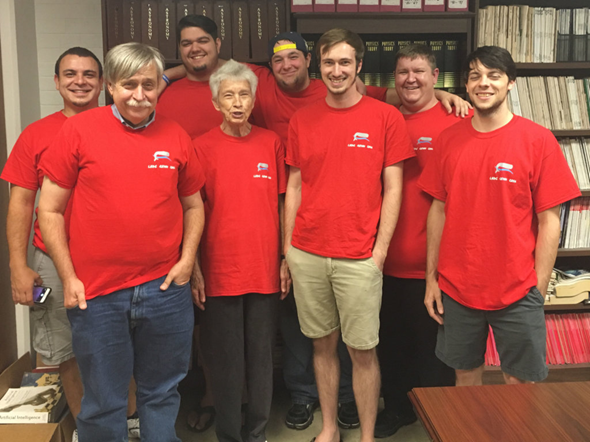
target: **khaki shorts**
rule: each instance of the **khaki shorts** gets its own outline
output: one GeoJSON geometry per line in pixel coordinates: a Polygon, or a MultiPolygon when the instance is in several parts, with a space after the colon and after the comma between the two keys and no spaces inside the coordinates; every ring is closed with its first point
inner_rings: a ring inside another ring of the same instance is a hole
{"type": "Polygon", "coordinates": [[[30,316],[33,323],[33,347],[41,356],[44,363],[48,365],[59,365],[74,357],[72,346],[72,339],[71,328],[64,305],[63,287],[53,262],[49,256],[37,247],[34,252],[33,263],[33,268],[41,277],[43,281],[43,286],[52,288],[51,292],[44,304],[35,304],[30,310],[30,316]]]}
{"type": "Polygon", "coordinates": [[[353,349],[366,350],[376,347],[379,341],[379,315],[381,304],[383,275],[372,258],[356,259],[328,258],[313,254],[291,247],[286,256],[293,280],[295,298],[302,333],[311,339],[325,337],[340,327],[344,343],[353,349]]]}

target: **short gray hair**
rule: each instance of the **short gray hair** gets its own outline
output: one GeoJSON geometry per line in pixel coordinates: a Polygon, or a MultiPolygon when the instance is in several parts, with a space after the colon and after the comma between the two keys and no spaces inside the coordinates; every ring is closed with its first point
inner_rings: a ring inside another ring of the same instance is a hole
{"type": "Polygon", "coordinates": [[[141,43],[130,42],[118,45],[112,48],[106,55],[105,62],[104,76],[107,83],[113,84],[120,80],[130,78],[135,75],[138,71],[152,64],[156,67],[158,78],[162,77],[164,69],[164,58],[158,49],[141,43]]]}
{"type": "Polygon", "coordinates": [[[214,73],[210,77],[209,83],[213,99],[218,99],[219,88],[223,80],[248,81],[253,97],[256,95],[256,91],[258,80],[258,78],[250,68],[243,64],[239,63],[232,59],[230,59],[214,73]]]}

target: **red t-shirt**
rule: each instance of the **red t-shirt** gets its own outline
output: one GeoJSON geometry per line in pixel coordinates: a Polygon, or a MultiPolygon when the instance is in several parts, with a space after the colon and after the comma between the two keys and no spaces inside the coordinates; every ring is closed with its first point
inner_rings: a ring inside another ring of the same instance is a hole
{"type": "Polygon", "coordinates": [[[201,135],[215,127],[220,126],[223,120],[222,114],[213,107],[212,100],[212,96],[208,82],[192,81],[187,78],[176,81],[168,87],[166,89],[159,98],[156,110],[157,115],[163,115],[175,121],[193,138],[201,135]]]}
{"type": "Polygon", "coordinates": [[[440,103],[428,110],[414,114],[403,114],[416,157],[408,160],[404,163],[403,182],[403,194],[402,203],[397,224],[384,265],[384,274],[400,278],[407,278],[424,279],[426,263],[426,219],[433,199],[427,194],[421,191],[417,184],[420,174],[431,157],[437,145],[437,138],[442,131],[461,120],[453,113],[449,114],[440,103]]]}
{"type": "Polygon", "coordinates": [[[524,118],[514,116],[508,124],[492,132],[482,133],[472,128],[471,119],[461,121],[440,134],[433,160],[428,163],[419,180],[418,186],[437,199],[445,202],[446,217],[440,246],[438,268],[440,289],[457,301],[471,308],[487,310],[501,309],[521,299],[537,281],[534,265],[537,225],[536,214],[579,196],[580,192],[557,142],[550,131],[524,118]]]}
{"type": "Polygon", "coordinates": [[[75,190],[71,195],[70,253],[78,278],[84,283],[87,299],[138,285],[158,278],[166,274],[179,259],[183,234],[183,211],[179,197],[194,195],[204,185],[204,176],[189,137],[176,123],[160,115],[146,128],[134,130],[124,125],[113,114],[109,106],[86,111],[68,119],[41,161],[40,167],[49,178],[61,187],[75,190]]]}
{"type": "MultiPolygon", "coordinates": [[[[266,67],[254,65],[248,65],[258,77],[258,83],[255,106],[252,115],[253,120],[255,124],[273,131],[277,133],[285,143],[287,143],[289,123],[291,118],[296,111],[320,99],[325,99],[328,90],[322,80],[312,78],[309,85],[305,90],[295,93],[287,93],[279,87],[271,71],[266,67]]],[[[367,85],[367,95],[384,102],[387,89],[367,85]]]]}
{"type": "Polygon", "coordinates": [[[278,204],[280,194],[286,191],[286,171],[284,159],[284,145],[276,134],[268,130],[252,126],[252,131],[246,137],[234,137],[226,134],[218,127],[192,141],[206,176],[204,191],[206,223],[201,243],[201,261],[207,296],[234,296],[249,293],[275,293],[279,291],[280,232],[278,204]]]}
{"type": "Polygon", "coordinates": [[[289,139],[286,162],[301,170],[302,188],[301,204],[298,210],[291,244],[308,252],[327,257],[357,259],[370,257],[376,236],[382,201],[382,172],[384,168],[414,156],[403,117],[396,108],[368,97],[364,97],[352,107],[343,109],[331,108],[323,99],[295,113],[289,126],[289,139]]]}
{"type": "MultiPolygon", "coordinates": [[[[41,188],[44,176],[38,166],[42,155],[50,145],[67,118],[63,113],[59,111],[35,122],[26,127],[17,140],[5,165],[0,178],[12,184],[35,192],[41,188]]],[[[35,219],[33,245],[47,253],[47,250],[42,240],[37,217],[35,219]]]]}

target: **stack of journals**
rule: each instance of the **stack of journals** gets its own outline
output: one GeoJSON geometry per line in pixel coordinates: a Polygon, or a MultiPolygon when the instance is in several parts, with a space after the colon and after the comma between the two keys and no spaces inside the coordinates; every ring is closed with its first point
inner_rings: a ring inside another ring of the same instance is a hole
{"type": "Polygon", "coordinates": [[[523,5],[502,5],[483,8],[479,10],[479,23],[478,46],[496,45],[505,48],[510,52],[517,63],[550,63],[558,61],[590,61],[590,13],[589,8],[568,9],[560,9],[545,7],[535,7],[523,5]]]}
{"type": "Polygon", "coordinates": [[[524,117],[552,130],[577,130],[590,129],[590,78],[577,79],[571,77],[518,77],[515,84],[509,94],[509,107],[514,114],[524,117]]]}
{"type": "Polygon", "coordinates": [[[590,138],[559,138],[559,143],[563,153],[574,176],[578,185],[581,190],[590,190],[590,138]]]}
{"type": "Polygon", "coordinates": [[[590,248],[590,197],[580,197],[566,203],[561,206],[561,234],[559,246],[561,248],[569,249],[590,248]]]}
{"type": "MultiPolygon", "coordinates": [[[[546,322],[547,356],[547,364],[554,365],[590,363],[590,313],[582,313],[580,314],[549,314],[545,315],[546,322]]],[[[489,366],[500,366],[500,361],[494,339],[492,330],[490,329],[485,357],[485,364],[489,366]]]]}

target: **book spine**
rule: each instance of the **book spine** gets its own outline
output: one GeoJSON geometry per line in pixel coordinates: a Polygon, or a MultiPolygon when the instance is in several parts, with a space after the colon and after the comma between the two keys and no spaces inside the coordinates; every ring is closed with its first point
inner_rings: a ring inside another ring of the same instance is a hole
{"type": "Polygon", "coordinates": [[[469,9],[469,1],[467,0],[448,0],[447,5],[447,11],[452,12],[459,12],[468,11],[469,9]]]}
{"type": "Polygon", "coordinates": [[[402,0],[402,12],[421,12],[423,9],[423,0],[402,0]]]}
{"type": "Polygon", "coordinates": [[[252,54],[252,58],[256,61],[268,61],[268,57],[267,48],[269,39],[268,34],[269,30],[268,17],[268,6],[265,0],[250,0],[250,41],[252,54]]]}
{"type": "Polygon", "coordinates": [[[166,60],[173,60],[177,58],[176,26],[176,10],[174,2],[171,0],[164,0],[160,2],[158,10],[159,32],[159,48],[166,60]]]}
{"type": "Polygon", "coordinates": [[[423,10],[426,12],[444,12],[445,10],[445,1],[443,0],[424,0],[423,10]]]}
{"type": "Polygon", "coordinates": [[[389,41],[381,41],[381,50],[380,55],[381,72],[385,74],[382,78],[381,86],[384,87],[390,88],[394,87],[395,79],[394,81],[395,59],[396,54],[398,51],[399,47],[396,41],[391,40],[389,41]]]}
{"type": "Polygon", "coordinates": [[[123,5],[121,0],[107,0],[106,6],[107,20],[107,50],[123,42],[123,5]]]}
{"type": "Polygon", "coordinates": [[[123,42],[141,42],[141,2],[138,0],[130,0],[123,3],[123,42]]]}
{"type": "Polygon", "coordinates": [[[240,61],[246,61],[250,59],[249,30],[249,21],[248,4],[242,0],[241,0],[231,2],[232,20],[233,25],[232,28],[232,55],[235,60],[240,61]]]}
{"type": "Polygon", "coordinates": [[[195,7],[195,14],[205,16],[209,18],[213,19],[213,5],[210,1],[204,0],[200,0],[196,2],[195,7]]]}
{"type": "Polygon", "coordinates": [[[380,0],[380,12],[400,12],[401,10],[401,0],[380,0]]]}
{"type": "Polygon", "coordinates": [[[188,15],[191,15],[195,13],[194,5],[192,2],[188,1],[179,1],[177,4],[177,16],[178,20],[188,15]]]}
{"type": "Polygon", "coordinates": [[[379,0],[359,0],[359,12],[379,12],[380,8],[380,4],[379,0]]]}
{"type": "Polygon", "coordinates": [[[444,41],[440,40],[429,40],[429,46],[435,57],[436,61],[436,66],[439,70],[439,74],[434,88],[440,88],[444,87],[445,61],[445,54],[444,47],[445,49],[444,41]]]}
{"type": "Polygon", "coordinates": [[[337,1],[336,10],[338,12],[358,12],[359,9],[358,0],[335,0],[337,1]]]}
{"type": "Polygon", "coordinates": [[[445,64],[444,87],[447,88],[454,88],[459,86],[459,74],[460,68],[459,64],[458,47],[458,41],[454,40],[445,40],[445,64]]]}
{"type": "Polygon", "coordinates": [[[313,5],[313,11],[316,12],[335,12],[336,10],[335,0],[314,0],[313,5]]]}
{"type": "Polygon", "coordinates": [[[216,0],[214,3],[214,9],[213,14],[218,30],[218,37],[221,41],[221,47],[219,57],[226,60],[232,58],[232,33],[230,1],[226,0],[216,0]]]}
{"type": "Polygon", "coordinates": [[[268,3],[268,21],[269,27],[268,34],[269,40],[273,38],[277,35],[281,33],[286,31],[287,16],[286,7],[286,0],[270,0],[268,3]]]}
{"type": "Polygon", "coordinates": [[[142,30],[142,43],[152,46],[157,48],[159,46],[158,41],[158,5],[156,1],[152,0],[143,0],[141,4],[142,30]]]}

